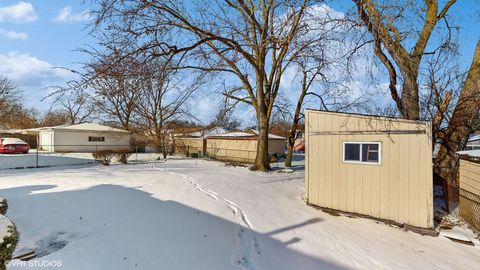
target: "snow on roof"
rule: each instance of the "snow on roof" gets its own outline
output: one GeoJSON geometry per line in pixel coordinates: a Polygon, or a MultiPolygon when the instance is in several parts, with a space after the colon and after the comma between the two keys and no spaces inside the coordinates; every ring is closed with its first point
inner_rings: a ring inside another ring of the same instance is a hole
{"type": "Polygon", "coordinates": [[[245,132],[231,132],[227,133],[216,135],[216,137],[241,137],[254,136],[253,134],[245,132]]]}
{"type": "Polygon", "coordinates": [[[480,134],[472,134],[469,138],[469,140],[467,141],[471,142],[475,141],[480,140],[480,134]]]}
{"type": "Polygon", "coordinates": [[[473,157],[480,157],[480,150],[463,150],[465,151],[461,151],[457,152],[457,154],[462,155],[467,155],[473,157]]]}
{"type": "Polygon", "coordinates": [[[40,131],[59,130],[67,130],[88,131],[93,131],[110,132],[114,132],[131,133],[128,131],[98,124],[92,123],[87,123],[89,122],[85,123],[70,125],[66,125],[50,127],[44,127],[32,129],[28,129],[27,131],[40,131]]]}
{"type": "Polygon", "coordinates": [[[183,136],[192,137],[202,137],[207,138],[205,137],[213,136],[226,133],[227,131],[223,128],[219,126],[212,126],[214,127],[206,128],[197,128],[199,127],[181,129],[173,130],[174,134],[183,136]]]}
{"type": "MultiPolygon", "coordinates": [[[[211,136],[209,137],[213,137],[217,138],[219,137],[232,138],[256,138],[258,135],[246,132],[240,131],[238,132],[231,132],[223,134],[211,136]]],[[[285,139],[284,137],[278,136],[273,134],[269,134],[268,137],[270,139],[285,139]]]]}
{"type": "Polygon", "coordinates": [[[110,127],[93,123],[87,123],[78,124],[67,126],[59,127],[55,129],[59,129],[76,130],[82,130],[110,132],[122,132],[129,133],[129,131],[124,130],[110,127]]]}
{"type": "Polygon", "coordinates": [[[5,145],[6,144],[24,144],[26,143],[22,140],[18,138],[5,138],[5,137],[0,139],[0,142],[5,145]]]}

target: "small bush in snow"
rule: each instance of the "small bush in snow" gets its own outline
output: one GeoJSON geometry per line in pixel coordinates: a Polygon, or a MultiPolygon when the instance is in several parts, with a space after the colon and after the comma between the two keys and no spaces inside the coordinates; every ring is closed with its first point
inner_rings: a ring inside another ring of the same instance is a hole
{"type": "Polygon", "coordinates": [[[97,160],[98,160],[104,165],[108,166],[111,162],[112,159],[115,154],[116,153],[111,150],[102,150],[94,152],[93,151],[92,156],[97,160]]]}
{"type": "MultiPolygon", "coordinates": [[[[6,263],[10,260],[14,250],[18,241],[18,235],[16,230],[15,225],[9,225],[6,231],[6,235],[4,236],[0,244],[0,270],[2,270],[6,269],[6,263]]],[[[0,216],[1,219],[7,220],[5,216],[0,216]]]]}
{"type": "Polygon", "coordinates": [[[7,211],[8,205],[6,199],[0,197],[0,213],[1,215],[5,215],[6,211],[7,211]]]}
{"type": "Polygon", "coordinates": [[[128,163],[128,159],[132,154],[133,153],[129,150],[121,150],[116,152],[115,153],[115,157],[117,162],[124,164],[126,164],[128,163]]]}

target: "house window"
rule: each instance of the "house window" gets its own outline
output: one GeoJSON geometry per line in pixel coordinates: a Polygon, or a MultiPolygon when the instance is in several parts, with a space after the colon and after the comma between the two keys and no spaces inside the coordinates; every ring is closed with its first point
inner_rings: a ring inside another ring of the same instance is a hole
{"type": "Polygon", "coordinates": [[[343,161],[349,163],[367,163],[380,164],[381,158],[381,142],[344,142],[343,152],[343,161]]]}
{"type": "Polygon", "coordinates": [[[89,142],[103,142],[105,141],[105,137],[101,136],[89,136],[88,139],[89,142]]]}

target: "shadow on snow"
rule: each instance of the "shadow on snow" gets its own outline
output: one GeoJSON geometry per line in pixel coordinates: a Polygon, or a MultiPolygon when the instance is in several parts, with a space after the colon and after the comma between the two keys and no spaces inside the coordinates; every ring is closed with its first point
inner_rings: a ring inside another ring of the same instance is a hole
{"type": "Polygon", "coordinates": [[[332,262],[296,251],[288,246],[304,240],[296,237],[283,242],[271,236],[300,227],[319,222],[319,218],[264,233],[253,231],[236,223],[175,201],[163,201],[153,197],[149,193],[132,188],[115,185],[101,185],[82,190],[64,191],[50,191],[55,185],[21,187],[0,190],[1,195],[10,201],[9,217],[15,222],[20,233],[20,242],[17,249],[35,248],[38,255],[50,260],[61,260],[65,269],[155,269],[260,269],[262,265],[264,269],[346,269],[332,262]],[[249,241],[247,237],[252,237],[255,241],[249,241]]]}

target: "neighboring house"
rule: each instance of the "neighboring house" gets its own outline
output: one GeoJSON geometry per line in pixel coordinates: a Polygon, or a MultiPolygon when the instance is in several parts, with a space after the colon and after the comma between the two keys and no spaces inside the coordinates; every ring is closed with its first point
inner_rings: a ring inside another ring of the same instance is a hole
{"type": "Polygon", "coordinates": [[[305,194],[307,203],[325,208],[374,217],[383,220],[389,220],[401,224],[408,224],[416,227],[433,228],[433,184],[431,126],[428,122],[407,120],[365,115],[306,110],[306,155],[305,194]]]}
{"type": "Polygon", "coordinates": [[[228,132],[227,130],[219,126],[215,126],[215,127],[208,128],[201,131],[196,132],[189,134],[189,136],[194,137],[198,137],[207,138],[211,136],[214,136],[224,134],[228,132]]]}
{"type": "Polygon", "coordinates": [[[303,124],[301,125],[300,125],[298,130],[296,132],[296,137],[294,145],[294,151],[297,152],[304,153],[305,151],[305,125],[303,124]]]}
{"type": "Polygon", "coordinates": [[[171,132],[171,136],[173,143],[175,146],[175,151],[181,153],[189,155],[189,154],[193,154],[196,156],[206,156],[206,145],[207,137],[214,136],[222,134],[227,133],[227,130],[219,126],[214,126],[209,128],[187,128],[177,129],[171,132]]]}
{"type": "MultiPolygon", "coordinates": [[[[480,131],[476,130],[478,131],[472,133],[469,137],[465,146],[464,150],[480,150],[480,131]]],[[[442,140],[440,139],[439,138],[435,144],[435,146],[433,152],[433,157],[435,158],[439,150],[442,143],[442,140]]]]}
{"type": "Polygon", "coordinates": [[[39,149],[52,152],[92,152],[100,150],[126,150],[130,149],[131,133],[128,131],[92,123],[84,123],[72,125],[40,128],[27,130],[30,132],[38,132],[39,149]]]}
{"type": "Polygon", "coordinates": [[[478,131],[476,132],[471,134],[471,135],[468,140],[466,145],[465,150],[480,150],[480,131],[478,131]]]}
{"type": "Polygon", "coordinates": [[[213,127],[206,128],[202,127],[182,128],[181,128],[173,130],[169,132],[173,138],[177,137],[198,138],[206,138],[210,136],[213,136],[223,134],[228,132],[227,130],[219,126],[215,126],[213,127]]]}
{"type": "MultiPolygon", "coordinates": [[[[253,162],[255,159],[257,151],[258,135],[256,131],[250,130],[247,132],[232,132],[208,137],[206,143],[206,151],[208,156],[221,159],[245,162],[253,162]]],[[[269,134],[268,137],[268,142],[269,154],[272,155],[283,156],[285,153],[285,148],[286,138],[277,135],[269,134]]]]}

